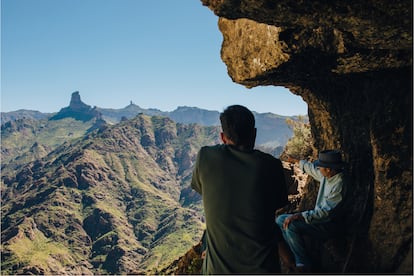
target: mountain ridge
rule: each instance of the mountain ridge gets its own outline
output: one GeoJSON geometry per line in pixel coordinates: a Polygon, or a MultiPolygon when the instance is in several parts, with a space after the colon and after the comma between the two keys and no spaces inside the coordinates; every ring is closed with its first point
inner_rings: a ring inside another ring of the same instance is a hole
{"type": "Polygon", "coordinates": [[[204,226],[200,210],[200,198],[188,200],[189,193],[182,191],[188,188],[193,164],[200,146],[218,142],[218,129],[214,127],[203,127],[195,124],[189,125],[177,123],[168,118],[141,114],[130,120],[95,130],[81,138],[61,145],[41,159],[28,163],[14,171],[5,170],[2,178],[2,271],[13,273],[58,274],[134,274],[149,273],[158,267],[167,265],[199,241],[204,226]]]}
{"type": "MultiPolygon", "coordinates": [[[[183,123],[187,124],[196,123],[205,126],[219,126],[219,111],[201,109],[197,107],[181,106],[170,112],[164,111],[154,108],[145,109],[135,104],[131,101],[126,107],[119,109],[92,107],[82,102],[79,91],[72,92],[69,106],[62,108],[58,113],[48,113],[44,114],[37,111],[24,110],[9,112],[1,112],[2,125],[9,122],[24,118],[38,120],[39,118],[53,120],[67,118],[74,118],[86,122],[91,119],[95,119],[100,122],[105,121],[110,124],[118,123],[124,119],[131,119],[141,113],[153,116],[163,116],[168,117],[179,123],[183,123]]],[[[288,118],[296,120],[301,115],[295,116],[285,116],[274,114],[269,112],[263,113],[252,111],[256,119],[257,134],[256,145],[263,147],[260,149],[271,148],[267,151],[275,151],[279,153],[288,140],[293,134],[292,130],[286,122],[288,118]],[[279,147],[279,150],[274,149],[279,147]]]]}

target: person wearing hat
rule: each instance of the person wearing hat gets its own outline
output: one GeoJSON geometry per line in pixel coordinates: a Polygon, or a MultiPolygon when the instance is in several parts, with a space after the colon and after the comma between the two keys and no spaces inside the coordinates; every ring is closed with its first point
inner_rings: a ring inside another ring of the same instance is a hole
{"type": "Polygon", "coordinates": [[[341,226],[341,214],[343,214],[344,205],[347,189],[343,169],[345,164],[342,160],[341,153],[336,150],[324,150],[319,153],[319,159],[314,162],[310,162],[289,157],[287,161],[293,163],[298,163],[301,170],[320,182],[319,190],[314,209],[292,214],[282,214],[276,218],[276,222],[280,229],[294,256],[296,267],[296,272],[311,272],[311,261],[306,251],[303,235],[318,239],[326,239],[335,235],[341,226]]]}

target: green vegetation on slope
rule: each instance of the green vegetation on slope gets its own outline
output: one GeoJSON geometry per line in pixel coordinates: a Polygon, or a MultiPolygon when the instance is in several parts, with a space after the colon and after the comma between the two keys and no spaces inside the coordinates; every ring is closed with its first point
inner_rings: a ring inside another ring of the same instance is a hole
{"type": "MultiPolygon", "coordinates": [[[[165,118],[141,115],[113,126],[106,126],[77,139],[64,143],[48,155],[15,170],[7,170],[2,177],[2,231],[3,269],[12,273],[36,272],[41,273],[103,274],[148,273],[171,263],[199,241],[204,227],[199,207],[192,209],[182,207],[179,201],[183,189],[189,186],[188,180],[200,145],[216,143],[218,138],[217,128],[206,128],[195,125],[182,125],[165,118]],[[37,234],[32,240],[26,236],[25,232],[37,234]],[[41,250],[48,257],[37,257],[41,250]],[[24,231],[19,230],[26,224],[24,231]]],[[[194,201],[190,206],[200,206],[200,201],[194,201]]]]}

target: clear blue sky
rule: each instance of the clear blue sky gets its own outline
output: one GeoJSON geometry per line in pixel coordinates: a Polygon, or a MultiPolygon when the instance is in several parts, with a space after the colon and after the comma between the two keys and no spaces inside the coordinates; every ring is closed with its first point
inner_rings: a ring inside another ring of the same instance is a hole
{"type": "Polygon", "coordinates": [[[191,106],[220,111],[230,104],[242,104],[257,112],[270,112],[282,115],[307,114],[307,106],[300,97],[294,95],[284,88],[271,86],[248,89],[233,82],[227,73],[227,68],[220,58],[222,36],[217,26],[218,17],[198,0],[1,0],[1,111],[6,112],[21,109],[38,110],[42,112],[55,112],[68,105],[72,91],[79,91],[83,103],[104,108],[122,108],[133,102],[143,108],[157,108],[164,111],[171,111],[180,106],[191,106]]]}

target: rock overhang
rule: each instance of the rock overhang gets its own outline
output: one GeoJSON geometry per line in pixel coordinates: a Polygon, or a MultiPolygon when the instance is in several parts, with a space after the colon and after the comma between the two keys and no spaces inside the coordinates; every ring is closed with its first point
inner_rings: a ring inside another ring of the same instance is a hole
{"type": "Polygon", "coordinates": [[[313,75],[317,77],[328,74],[339,75],[408,67],[412,66],[412,1],[328,1],[276,1],[258,0],[226,1],[202,0],[203,4],[209,7],[219,18],[219,27],[223,34],[222,57],[228,68],[228,72],[233,81],[249,87],[261,85],[276,85],[287,86],[290,81],[284,72],[303,72],[295,75],[293,83],[299,81],[302,75],[306,79],[313,75]]]}

